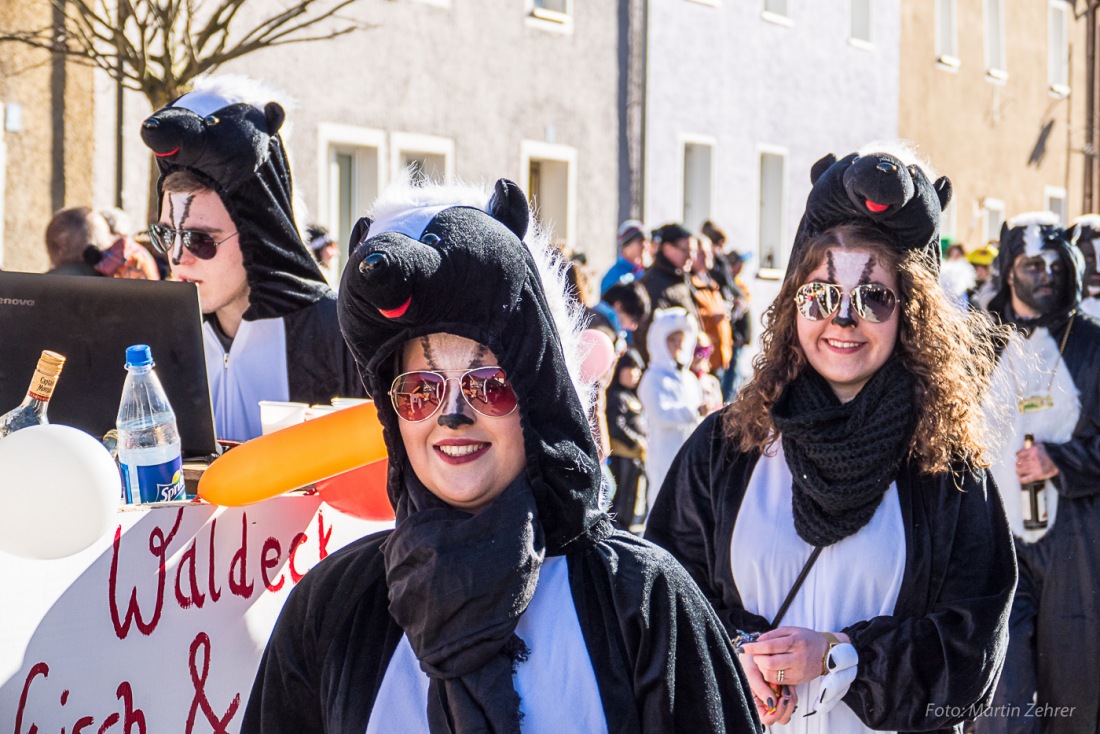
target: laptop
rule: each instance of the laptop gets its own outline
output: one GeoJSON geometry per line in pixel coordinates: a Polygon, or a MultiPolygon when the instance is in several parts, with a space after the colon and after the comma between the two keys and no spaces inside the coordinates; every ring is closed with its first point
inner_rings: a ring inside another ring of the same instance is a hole
{"type": "Polygon", "coordinates": [[[184,459],[212,457],[218,453],[205,364],[198,286],[188,283],[0,272],[0,415],[23,401],[42,350],[49,349],[67,357],[49,406],[48,416],[50,423],[74,426],[100,439],[115,426],[125,376],[125,351],[128,346],[145,343],[151,346],[156,371],[176,415],[184,459]]]}

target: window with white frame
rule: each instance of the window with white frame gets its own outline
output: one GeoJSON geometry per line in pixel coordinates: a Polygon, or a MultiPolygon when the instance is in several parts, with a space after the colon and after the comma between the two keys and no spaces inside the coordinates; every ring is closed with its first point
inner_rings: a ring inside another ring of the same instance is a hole
{"type": "Polygon", "coordinates": [[[576,227],[576,150],[569,146],[530,141],[523,141],[521,145],[521,157],[522,173],[520,183],[528,195],[540,226],[550,233],[552,240],[570,245],[574,243],[576,227]]]}
{"type": "Polygon", "coordinates": [[[417,185],[431,181],[442,183],[450,182],[453,177],[454,144],[452,139],[427,135],[408,133],[392,133],[390,137],[391,155],[391,176],[395,178],[407,170],[413,183],[417,185]]]}
{"type": "Polygon", "coordinates": [[[988,77],[999,80],[1007,79],[1005,50],[1004,15],[1003,0],[984,0],[985,32],[985,68],[988,77]]]}
{"type": "Polygon", "coordinates": [[[872,44],[872,0],[850,0],[850,39],[860,45],[872,44]]]}
{"type": "Polygon", "coordinates": [[[983,244],[993,241],[999,241],[1002,226],[1005,220],[1005,207],[1004,202],[998,199],[987,198],[983,200],[982,209],[982,220],[983,244]]]}
{"type": "Polygon", "coordinates": [[[687,228],[696,231],[701,227],[702,223],[711,217],[711,210],[713,186],[713,143],[708,141],[685,141],[683,148],[684,161],[683,180],[683,222],[687,228]]]}
{"type": "Polygon", "coordinates": [[[945,66],[954,68],[959,66],[959,60],[956,0],[936,0],[936,46],[937,62],[945,66]]]}
{"type": "Polygon", "coordinates": [[[788,8],[788,0],[764,0],[763,12],[781,17],[789,17],[788,8]]]}
{"type": "Polygon", "coordinates": [[[1064,188],[1048,186],[1044,188],[1044,209],[1053,213],[1059,218],[1059,222],[1064,226],[1067,220],[1066,201],[1066,191],[1064,188]]]}
{"type": "Polygon", "coordinates": [[[763,149],[760,154],[759,173],[758,250],[760,267],[768,269],[781,269],[784,265],[784,239],[786,204],[786,151],[775,149],[763,149]]]}
{"type": "Polygon", "coordinates": [[[1066,0],[1048,0],[1048,75],[1050,90],[1057,95],[1066,96],[1069,92],[1069,20],[1070,6],[1066,0]]]}
{"type": "Polygon", "coordinates": [[[788,0],[764,0],[761,16],[764,20],[783,26],[792,26],[792,21],[789,14],[788,0]]]}
{"type": "Polygon", "coordinates": [[[571,21],[573,0],[527,0],[529,16],[538,21],[544,21],[549,25],[568,26],[571,21]]]}
{"type": "Polygon", "coordinates": [[[383,167],[385,134],[379,130],[334,123],[322,123],[318,126],[319,148],[318,201],[317,222],[326,227],[339,245],[339,266],[335,272],[340,273],[347,258],[347,245],[353,226],[377,197],[384,183],[383,167]]]}

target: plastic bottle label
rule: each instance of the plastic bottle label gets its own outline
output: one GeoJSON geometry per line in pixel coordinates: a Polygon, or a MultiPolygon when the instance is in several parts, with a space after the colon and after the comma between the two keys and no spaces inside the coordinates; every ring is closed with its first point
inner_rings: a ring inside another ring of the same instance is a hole
{"type": "Polygon", "coordinates": [[[143,503],[182,500],[185,496],[185,483],[183,478],[181,457],[177,457],[161,464],[132,466],[122,462],[121,466],[127,498],[132,503],[143,503]]]}

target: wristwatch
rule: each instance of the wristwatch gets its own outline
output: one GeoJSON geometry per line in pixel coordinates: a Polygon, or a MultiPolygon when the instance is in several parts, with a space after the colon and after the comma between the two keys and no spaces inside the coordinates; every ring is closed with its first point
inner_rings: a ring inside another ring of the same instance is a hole
{"type": "Polygon", "coordinates": [[[844,643],[834,634],[829,632],[821,633],[826,640],[828,645],[822,660],[822,670],[821,675],[824,676],[829,674],[832,668],[836,667],[835,664],[830,665],[833,648],[844,643]]]}

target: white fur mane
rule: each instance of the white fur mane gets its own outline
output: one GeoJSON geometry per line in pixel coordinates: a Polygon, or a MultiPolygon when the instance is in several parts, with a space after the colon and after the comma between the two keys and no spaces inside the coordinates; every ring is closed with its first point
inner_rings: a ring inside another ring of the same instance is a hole
{"type": "MultiPolygon", "coordinates": [[[[583,379],[581,368],[586,354],[580,338],[585,326],[584,307],[568,296],[567,265],[559,251],[552,245],[549,233],[542,229],[529,207],[529,226],[524,240],[536,264],[546,298],[559,335],[570,379],[585,410],[588,415],[596,398],[595,383],[583,379]]],[[[492,195],[492,191],[485,187],[463,182],[449,184],[429,183],[422,186],[414,185],[409,171],[405,171],[386,188],[372,206],[369,215],[374,222],[399,220],[418,209],[436,209],[454,206],[469,206],[486,212],[492,195]]],[[[368,236],[378,233],[373,225],[368,236]]]]}
{"type": "Polygon", "coordinates": [[[1082,215],[1074,219],[1073,226],[1079,231],[1085,228],[1091,229],[1093,232],[1100,231],[1100,214],[1091,213],[1082,215]]]}
{"type": "Polygon", "coordinates": [[[903,139],[871,141],[858,149],[857,153],[862,156],[874,153],[885,153],[893,156],[906,165],[917,165],[924,173],[928,180],[933,182],[938,179],[939,175],[930,162],[921,156],[914,142],[903,139]]]}
{"type": "Polygon", "coordinates": [[[181,98],[180,102],[193,95],[222,101],[221,107],[242,102],[249,104],[262,111],[268,102],[276,101],[286,110],[294,108],[294,101],[286,91],[271,83],[237,74],[220,74],[216,75],[203,75],[197,79],[191,92],[181,98]]]}
{"type": "Polygon", "coordinates": [[[1052,212],[1048,211],[1033,211],[1019,214],[1009,219],[1007,222],[1009,228],[1026,227],[1030,225],[1047,226],[1060,226],[1060,221],[1058,216],[1052,212]]]}

